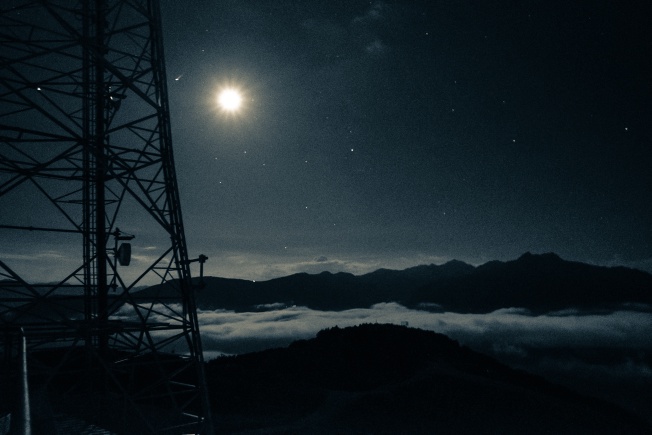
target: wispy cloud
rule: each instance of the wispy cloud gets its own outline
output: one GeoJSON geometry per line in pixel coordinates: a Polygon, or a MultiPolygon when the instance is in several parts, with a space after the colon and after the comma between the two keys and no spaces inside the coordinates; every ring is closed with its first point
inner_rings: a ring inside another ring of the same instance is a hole
{"type": "Polygon", "coordinates": [[[337,22],[328,18],[312,17],[305,20],[301,23],[301,27],[310,34],[318,38],[315,42],[315,48],[324,53],[339,57],[344,46],[352,47],[358,55],[362,49],[368,55],[377,56],[385,52],[387,47],[377,34],[377,27],[384,21],[389,9],[388,5],[380,0],[371,4],[363,13],[354,17],[348,22],[337,22]]]}
{"type": "Polygon", "coordinates": [[[39,251],[29,254],[10,253],[4,252],[0,252],[0,258],[8,260],[29,261],[46,259],[51,260],[56,260],[66,258],[68,258],[64,253],[52,250],[47,250],[43,251],[39,251]]]}
{"type": "Polygon", "coordinates": [[[381,1],[374,1],[370,6],[365,12],[364,14],[357,16],[353,19],[353,24],[360,23],[366,23],[378,21],[384,18],[388,8],[388,6],[385,2],[381,1]]]}
{"type": "MultiPolygon", "coordinates": [[[[68,276],[81,265],[82,261],[81,255],[81,251],[77,250],[72,251],[41,249],[36,249],[28,253],[23,250],[18,249],[14,252],[0,252],[0,257],[12,271],[16,273],[21,277],[29,282],[54,282],[63,279],[68,276]]],[[[0,268],[0,273],[5,273],[5,270],[0,268]]]]}
{"type": "Polygon", "coordinates": [[[378,25],[385,21],[386,16],[389,12],[389,7],[385,2],[379,1],[374,1],[362,15],[357,16],[352,20],[351,25],[353,32],[359,35],[365,53],[373,57],[379,56],[385,53],[388,48],[385,42],[384,43],[378,34],[378,25]]]}
{"type": "Polygon", "coordinates": [[[375,39],[365,46],[365,51],[369,54],[374,55],[378,55],[384,53],[386,49],[386,46],[379,39],[375,39]]]}

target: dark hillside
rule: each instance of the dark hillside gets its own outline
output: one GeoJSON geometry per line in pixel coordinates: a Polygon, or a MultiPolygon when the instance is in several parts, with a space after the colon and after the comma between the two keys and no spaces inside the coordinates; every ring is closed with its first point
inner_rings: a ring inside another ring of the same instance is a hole
{"type": "Polygon", "coordinates": [[[342,329],[334,328],[320,332],[315,339],[295,342],[288,348],[217,359],[208,363],[207,370],[217,426],[220,433],[255,431],[259,433],[579,433],[649,433],[652,428],[616,407],[593,399],[589,399],[547,382],[542,378],[511,369],[488,357],[461,346],[441,334],[400,326],[371,324],[342,329]]]}

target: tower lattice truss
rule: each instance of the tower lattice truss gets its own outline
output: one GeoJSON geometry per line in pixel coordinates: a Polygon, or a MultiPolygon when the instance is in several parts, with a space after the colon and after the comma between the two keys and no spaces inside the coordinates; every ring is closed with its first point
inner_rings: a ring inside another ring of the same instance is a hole
{"type": "Polygon", "coordinates": [[[159,7],[156,0],[3,0],[0,5],[0,332],[1,384],[0,411],[15,412],[12,399],[22,394],[12,380],[17,374],[21,334],[26,335],[32,425],[42,433],[71,433],[94,428],[113,433],[202,433],[210,424],[201,345],[173,158],[159,7]]]}

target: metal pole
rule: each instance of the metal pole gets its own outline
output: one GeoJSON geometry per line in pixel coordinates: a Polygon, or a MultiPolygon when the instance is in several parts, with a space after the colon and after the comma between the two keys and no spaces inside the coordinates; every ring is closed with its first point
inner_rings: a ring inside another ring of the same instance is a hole
{"type": "Polygon", "coordinates": [[[108,350],[108,335],[107,331],[108,315],[107,255],[106,248],[107,235],[106,230],[105,183],[106,169],[105,139],[106,141],[105,122],[105,108],[106,90],[104,85],[105,21],[105,5],[103,0],[97,0],[95,14],[96,21],[95,60],[95,149],[96,177],[95,181],[96,211],[95,217],[96,221],[96,251],[98,304],[99,336],[99,346],[101,354],[105,354],[108,350]]]}
{"type": "Polygon", "coordinates": [[[27,343],[24,330],[21,326],[20,330],[21,336],[21,395],[20,417],[21,434],[26,435],[31,435],[31,418],[28,381],[27,360],[27,343]]]}

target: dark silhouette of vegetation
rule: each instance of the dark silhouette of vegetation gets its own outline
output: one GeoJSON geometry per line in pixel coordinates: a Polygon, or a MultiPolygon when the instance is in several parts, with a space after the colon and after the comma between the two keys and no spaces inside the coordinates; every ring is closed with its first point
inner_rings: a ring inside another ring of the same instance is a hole
{"type": "Polygon", "coordinates": [[[263,433],[603,433],[648,433],[651,429],[646,423],[610,404],[581,396],[561,387],[548,383],[542,378],[511,369],[491,358],[468,349],[441,334],[394,325],[367,324],[343,329],[337,327],[321,331],[315,339],[298,341],[286,348],[217,359],[207,363],[207,375],[218,431],[223,434],[254,430],[263,433]]]}

